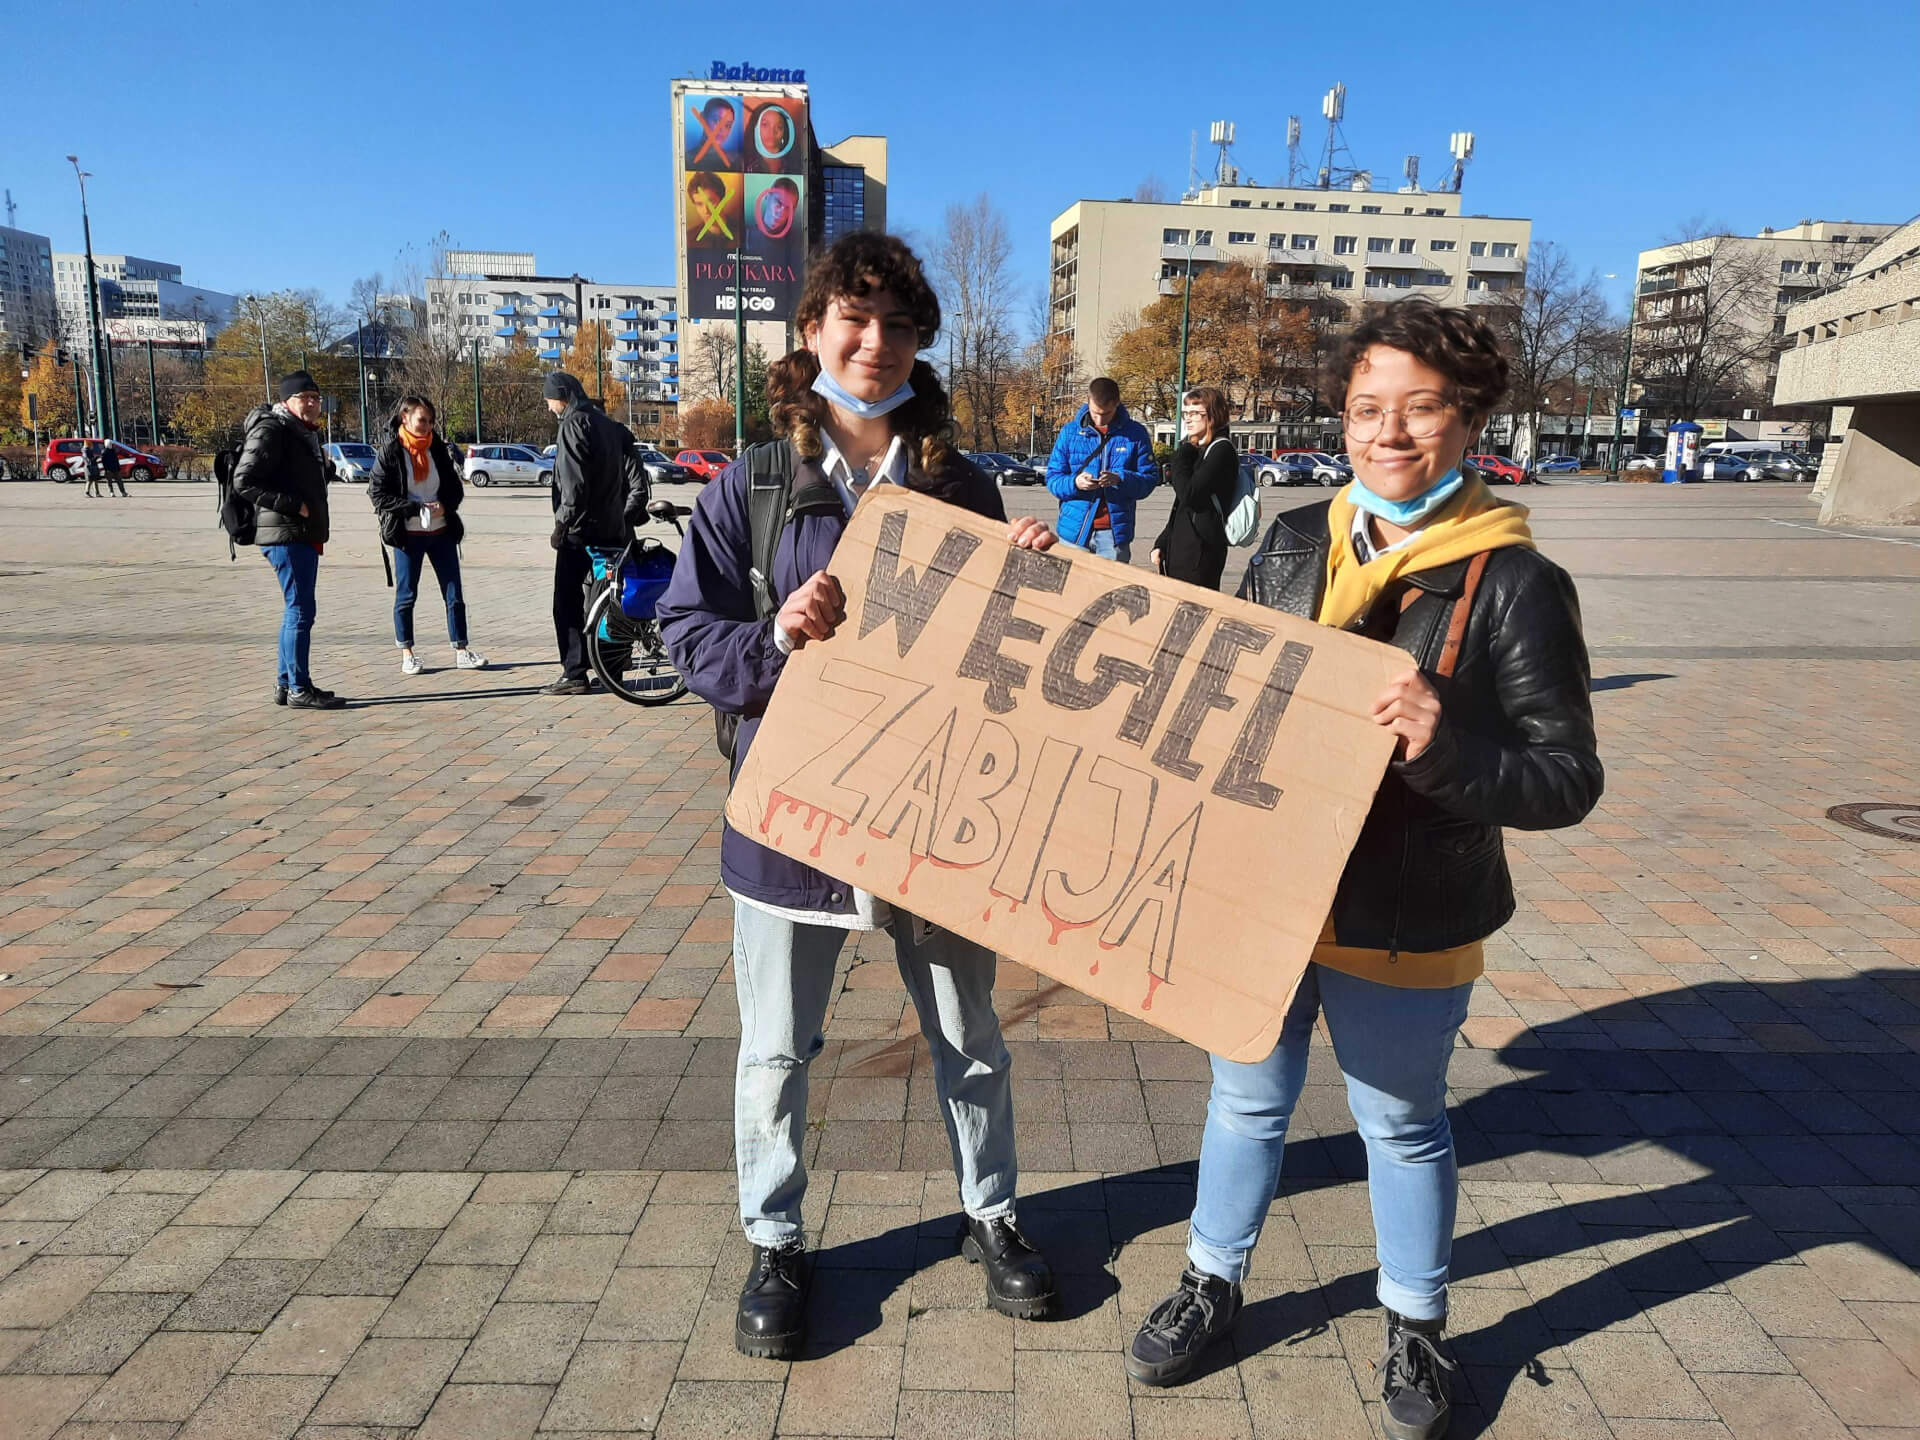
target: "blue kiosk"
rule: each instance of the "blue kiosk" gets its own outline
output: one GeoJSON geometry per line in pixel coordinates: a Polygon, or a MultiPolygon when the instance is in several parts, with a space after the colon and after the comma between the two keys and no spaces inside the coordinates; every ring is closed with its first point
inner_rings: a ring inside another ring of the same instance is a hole
{"type": "Polygon", "coordinates": [[[1678,421],[1668,427],[1665,463],[1663,477],[1664,483],[1690,483],[1700,481],[1699,450],[1702,426],[1690,421],[1678,421]]]}

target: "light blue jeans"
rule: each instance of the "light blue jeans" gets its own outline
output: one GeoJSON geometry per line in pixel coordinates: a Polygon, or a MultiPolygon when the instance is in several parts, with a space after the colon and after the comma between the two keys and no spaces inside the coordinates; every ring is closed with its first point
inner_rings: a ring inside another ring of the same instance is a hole
{"type": "MultiPolygon", "coordinates": [[[[741,1216],[747,1236],[756,1245],[777,1247],[801,1238],[806,1172],[802,1151],[806,1129],[809,1065],[823,1047],[823,1029],[838,954],[849,932],[835,927],[798,923],[735,900],[734,957],[741,1035],[736,1068],[735,1143],[741,1216]]],[[[936,1094],[948,1135],[963,1209],[984,1219],[1013,1212],[1017,1178],[1009,1055],[991,999],[998,959],[991,950],[937,928],[916,948],[911,918],[895,910],[894,939],[898,965],[931,1051],[936,1094]]]]}
{"type": "Polygon", "coordinates": [[[1446,1107],[1446,1077],[1456,1033],[1466,1015],[1472,984],[1421,990],[1383,985],[1310,963],[1270,1056],[1250,1065],[1212,1057],[1212,1083],[1187,1255],[1197,1269],[1235,1282],[1244,1278],[1280,1177],[1288,1124],[1304,1083],[1315,1018],[1323,1010],[1356,1126],[1365,1144],[1379,1271],[1377,1294],[1382,1304],[1412,1320],[1444,1318],[1457,1199],[1457,1173],[1446,1107]]]}
{"type": "Polygon", "coordinates": [[[1085,547],[1094,554],[1118,560],[1121,564],[1129,564],[1131,560],[1131,542],[1116,545],[1111,529],[1096,529],[1091,531],[1085,547]]]}

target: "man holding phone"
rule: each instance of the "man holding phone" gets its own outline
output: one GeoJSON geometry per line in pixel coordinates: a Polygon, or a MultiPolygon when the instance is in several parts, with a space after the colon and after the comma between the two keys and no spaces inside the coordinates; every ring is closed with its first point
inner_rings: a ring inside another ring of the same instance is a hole
{"type": "Polygon", "coordinates": [[[1047,487],[1061,502],[1057,531],[1061,539],[1124,563],[1130,563],[1136,506],[1161,480],[1148,431],[1124,409],[1117,384],[1104,375],[1089,382],[1087,403],[1061,431],[1049,459],[1047,487]]]}

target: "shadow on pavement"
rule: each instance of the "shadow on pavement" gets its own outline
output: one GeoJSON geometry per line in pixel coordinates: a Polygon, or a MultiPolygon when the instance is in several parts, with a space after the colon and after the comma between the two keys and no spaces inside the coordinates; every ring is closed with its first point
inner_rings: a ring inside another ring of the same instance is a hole
{"type": "Polygon", "coordinates": [[[1675,678],[1671,673],[1640,673],[1619,675],[1596,678],[1590,682],[1590,692],[1594,693],[1632,688],[1636,685],[1675,678]]]}

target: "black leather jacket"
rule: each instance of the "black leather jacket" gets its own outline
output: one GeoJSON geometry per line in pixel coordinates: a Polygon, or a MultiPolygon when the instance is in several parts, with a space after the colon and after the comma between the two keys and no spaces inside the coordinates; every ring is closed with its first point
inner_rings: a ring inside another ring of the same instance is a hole
{"type": "Polygon", "coordinates": [[[621,547],[628,539],[626,450],[632,434],[590,402],[580,398],[565,411],[559,425],[552,497],[555,513],[554,539],[571,546],[621,547]]]}
{"type": "MultiPolygon", "coordinates": [[[[429,538],[424,532],[408,532],[405,522],[418,508],[407,492],[412,463],[396,433],[390,437],[377,456],[366,492],[374,507],[383,544],[399,547],[411,540],[422,542],[429,538]]],[[[457,543],[464,537],[464,523],[458,512],[465,493],[459,470],[442,439],[436,434],[431,443],[430,457],[439,478],[438,502],[444,507],[446,527],[444,533],[457,543]]]]}
{"type": "Polygon", "coordinates": [[[247,415],[243,450],[234,470],[233,483],[237,492],[257,507],[256,542],[260,546],[300,542],[322,544],[330,537],[327,470],[315,433],[282,408],[261,405],[247,415]],[[303,504],[308,509],[305,517],[299,513],[303,504]]]}
{"type": "MultiPolygon", "coordinates": [[[[1483,939],[1504,925],[1515,911],[1500,828],[1543,830],[1575,825],[1592,810],[1604,788],[1589,694],[1590,670],[1574,587],[1568,574],[1532,549],[1509,547],[1491,552],[1475,597],[1453,676],[1435,675],[1455,601],[1463,592],[1468,560],[1409,575],[1346,628],[1407,649],[1439,695],[1443,716],[1432,743],[1413,761],[1391,763],[1339,884],[1332,911],[1335,941],[1344,946],[1426,953],[1483,939]],[[1418,593],[1403,610],[1408,587],[1418,593]]],[[[1330,501],[1281,514],[1264,535],[1240,588],[1240,597],[1312,619],[1324,587],[1330,501]]]]}

